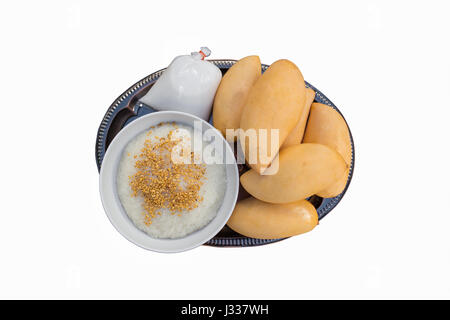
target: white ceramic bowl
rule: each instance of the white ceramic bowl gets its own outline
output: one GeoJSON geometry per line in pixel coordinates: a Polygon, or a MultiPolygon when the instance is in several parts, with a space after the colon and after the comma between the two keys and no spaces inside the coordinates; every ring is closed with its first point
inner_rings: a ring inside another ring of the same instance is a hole
{"type": "Polygon", "coordinates": [[[146,249],[159,252],[179,252],[192,249],[205,243],[217,234],[227,222],[236,204],[239,187],[239,175],[237,165],[234,159],[233,151],[218,130],[206,122],[195,116],[186,113],[173,111],[163,111],[149,114],[135,120],[122,129],[113,140],[109,146],[103,160],[100,173],[100,191],[102,203],[108,218],[114,226],[126,239],[139,246],[146,249]],[[227,162],[226,167],[227,185],[223,201],[214,219],[204,227],[184,237],[175,239],[161,239],[153,238],[135,226],[126,213],[120,201],[117,190],[116,178],[119,163],[124,149],[129,142],[140,133],[159,123],[173,121],[194,127],[194,121],[201,121],[204,130],[212,128],[215,141],[223,141],[227,162]]]}

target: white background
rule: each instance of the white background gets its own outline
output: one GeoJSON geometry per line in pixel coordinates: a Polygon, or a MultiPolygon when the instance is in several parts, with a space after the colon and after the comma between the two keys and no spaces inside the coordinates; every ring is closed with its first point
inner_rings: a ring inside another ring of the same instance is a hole
{"type": "Polygon", "coordinates": [[[450,298],[449,120],[450,112],[450,86],[449,1],[180,1],[147,1],[10,1],[0,3],[1,174],[0,179],[0,298],[142,298],[151,299],[188,298],[259,298],[282,299],[305,298],[450,298]],[[124,239],[112,226],[105,215],[99,198],[97,170],[94,157],[94,144],[98,126],[108,106],[129,86],[147,75],[168,65],[174,56],[189,53],[204,45],[212,49],[212,58],[239,58],[256,53],[268,65],[279,58],[289,58],[299,66],[307,80],[326,94],[343,112],[351,128],[356,143],[356,167],[352,183],[342,202],[313,232],[268,246],[230,249],[203,247],[180,254],[159,254],[143,250],[124,239]]]}

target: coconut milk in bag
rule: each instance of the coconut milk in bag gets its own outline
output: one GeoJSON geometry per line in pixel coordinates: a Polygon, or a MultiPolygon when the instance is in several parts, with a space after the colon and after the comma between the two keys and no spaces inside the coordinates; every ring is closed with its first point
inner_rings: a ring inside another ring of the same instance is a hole
{"type": "Polygon", "coordinates": [[[215,93],[222,77],[220,69],[210,62],[204,60],[204,58],[210,55],[210,51],[207,47],[202,47],[200,52],[194,52],[189,55],[182,55],[175,58],[145,96],[140,99],[141,102],[159,111],[167,110],[176,111],[180,111],[192,114],[208,121],[210,116],[215,93]]]}

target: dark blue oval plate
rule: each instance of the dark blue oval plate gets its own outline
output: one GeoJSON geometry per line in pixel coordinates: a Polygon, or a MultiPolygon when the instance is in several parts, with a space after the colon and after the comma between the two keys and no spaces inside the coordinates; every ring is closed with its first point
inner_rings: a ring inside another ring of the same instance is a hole
{"type": "MultiPolygon", "coordinates": [[[[110,143],[117,133],[125,126],[132,121],[144,115],[156,111],[150,107],[139,102],[138,100],[147,93],[151,87],[166,69],[162,69],[148,76],[136,83],[118,97],[108,109],[102,121],[98,130],[95,148],[95,154],[98,170],[100,169],[104,155],[110,143]]],[[[240,247],[255,246],[273,243],[285,239],[257,239],[245,237],[237,233],[226,226],[214,237],[204,245],[223,247],[240,247]]],[[[333,198],[322,198],[315,196],[308,199],[317,209],[319,220],[326,216],[341,200],[349,186],[354,169],[355,155],[353,138],[349,128],[352,148],[352,160],[346,187],[341,194],[333,198]]],[[[330,106],[342,114],[334,104],[321,92],[309,83],[305,82],[307,87],[311,88],[316,92],[315,101],[330,106]]],[[[220,68],[223,74],[236,62],[236,60],[208,60],[220,68]]],[[[262,65],[262,73],[270,66],[266,65],[262,65]]]]}

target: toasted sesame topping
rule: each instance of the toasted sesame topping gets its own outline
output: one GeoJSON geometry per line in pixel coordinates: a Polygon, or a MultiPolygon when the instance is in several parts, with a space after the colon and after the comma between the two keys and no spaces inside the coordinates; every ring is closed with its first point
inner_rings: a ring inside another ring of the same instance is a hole
{"type": "MultiPolygon", "coordinates": [[[[172,139],[173,131],[170,131],[168,137],[155,137],[156,141],[146,140],[139,156],[135,155],[136,160],[134,166],[138,170],[135,174],[129,177],[129,183],[134,196],[142,196],[144,200],[144,223],[148,226],[152,223],[152,219],[161,214],[160,209],[168,209],[172,215],[181,216],[183,211],[189,211],[197,207],[204,200],[200,193],[200,189],[206,179],[205,175],[206,167],[204,163],[198,164],[194,163],[192,153],[191,155],[191,164],[177,163],[172,163],[171,156],[172,149],[183,139],[172,139]]],[[[176,128],[175,122],[170,124],[176,128]]]]}

